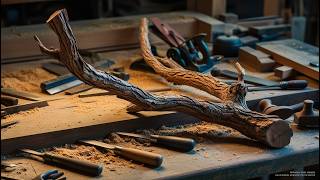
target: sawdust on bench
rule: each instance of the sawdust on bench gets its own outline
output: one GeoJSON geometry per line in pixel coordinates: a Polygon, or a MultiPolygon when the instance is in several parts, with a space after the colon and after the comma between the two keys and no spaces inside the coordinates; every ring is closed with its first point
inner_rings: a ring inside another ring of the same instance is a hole
{"type": "Polygon", "coordinates": [[[89,161],[94,163],[99,164],[103,163],[105,168],[111,171],[116,171],[118,168],[125,167],[135,168],[136,164],[128,160],[119,157],[114,154],[113,152],[105,150],[99,150],[92,146],[78,145],[68,145],[64,147],[55,147],[49,152],[54,154],[72,158],[89,161]]]}
{"type": "MultiPolygon", "coordinates": [[[[111,171],[115,171],[119,168],[127,167],[132,168],[136,168],[136,166],[143,166],[143,164],[133,162],[117,156],[111,151],[100,149],[98,149],[93,146],[77,145],[72,144],[68,144],[62,147],[55,147],[44,150],[54,154],[63,156],[82,160],[86,160],[98,164],[103,163],[105,168],[111,171]]],[[[238,132],[230,128],[226,127],[205,122],[201,122],[199,123],[169,127],[163,126],[157,130],[152,129],[144,130],[139,130],[136,132],[144,135],[149,136],[152,134],[164,135],[168,135],[193,138],[199,143],[204,142],[211,139],[210,138],[231,136],[240,134],[238,132]]],[[[134,148],[146,151],[153,152],[153,149],[149,146],[151,146],[151,142],[147,140],[139,138],[132,138],[124,136],[120,136],[114,133],[110,133],[103,141],[103,142],[120,146],[134,148]]],[[[203,147],[199,149],[194,149],[198,152],[204,153],[205,149],[203,147]]]]}
{"type": "Polygon", "coordinates": [[[1,78],[2,82],[1,83],[3,87],[8,88],[12,88],[23,91],[36,92],[41,92],[40,84],[45,81],[47,81],[55,78],[56,76],[52,74],[41,68],[32,68],[30,69],[26,69],[10,72],[6,72],[1,74],[1,78]]]}

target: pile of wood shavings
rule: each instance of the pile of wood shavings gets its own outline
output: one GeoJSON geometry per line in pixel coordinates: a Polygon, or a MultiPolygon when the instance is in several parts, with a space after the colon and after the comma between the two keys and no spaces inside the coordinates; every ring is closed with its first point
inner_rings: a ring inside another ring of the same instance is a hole
{"type": "MultiPolygon", "coordinates": [[[[182,125],[173,127],[169,127],[163,126],[158,130],[151,129],[147,130],[138,130],[137,132],[144,135],[148,136],[152,134],[177,136],[193,138],[198,142],[203,142],[211,139],[209,138],[222,137],[240,135],[240,133],[230,128],[218,125],[205,122],[201,122],[194,124],[182,125]]],[[[105,150],[99,150],[92,146],[76,145],[67,145],[63,147],[55,147],[49,151],[54,154],[73,158],[83,160],[87,160],[98,164],[103,163],[105,164],[105,168],[111,171],[115,171],[119,168],[124,167],[136,168],[137,164],[117,156],[113,152],[105,150]]],[[[148,147],[152,144],[148,140],[137,138],[132,138],[128,137],[120,136],[114,133],[110,133],[102,142],[121,146],[134,148],[146,151],[152,152],[153,150],[148,147]]],[[[200,151],[204,151],[203,147],[200,151]]]]}
{"type": "Polygon", "coordinates": [[[9,72],[1,74],[1,78],[2,82],[1,83],[3,87],[8,88],[12,88],[23,91],[40,92],[41,92],[40,85],[42,82],[50,80],[55,78],[56,76],[48,72],[41,68],[34,68],[30,69],[25,69],[17,71],[11,72],[9,72]]]}
{"type": "Polygon", "coordinates": [[[60,147],[56,147],[51,150],[50,153],[63,156],[82,160],[86,160],[97,164],[103,163],[105,168],[110,170],[111,171],[117,171],[115,170],[122,167],[126,167],[135,168],[136,164],[132,162],[119,157],[114,154],[110,151],[104,151],[99,149],[99,150],[92,146],[76,145],[70,145],[72,146],[60,147]]]}
{"type": "Polygon", "coordinates": [[[182,125],[171,127],[162,126],[159,130],[145,130],[137,131],[147,136],[151,134],[166,135],[177,136],[193,138],[194,139],[198,142],[202,142],[206,140],[206,139],[210,140],[212,138],[220,137],[237,136],[242,135],[237,131],[228,127],[206,122],[201,122],[199,123],[183,125],[182,125]]]}

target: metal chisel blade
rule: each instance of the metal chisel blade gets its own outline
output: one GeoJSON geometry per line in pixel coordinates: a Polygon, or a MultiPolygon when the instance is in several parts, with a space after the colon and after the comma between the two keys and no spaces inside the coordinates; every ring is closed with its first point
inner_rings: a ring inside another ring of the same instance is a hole
{"type": "Polygon", "coordinates": [[[116,148],[116,146],[114,145],[109,144],[94,140],[80,140],[79,142],[84,144],[91,145],[99,147],[108,149],[112,150],[116,148]]]}
{"type": "Polygon", "coordinates": [[[143,135],[131,133],[121,132],[116,132],[116,134],[130,137],[140,138],[147,139],[151,139],[148,137],[143,135]]]}
{"type": "Polygon", "coordinates": [[[83,84],[83,82],[79,80],[76,80],[69,82],[53,88],[45,90],[48,93],[52,95],[53,94],[55,94],[71,88],[77,86],[81,84],[83,84]]]}

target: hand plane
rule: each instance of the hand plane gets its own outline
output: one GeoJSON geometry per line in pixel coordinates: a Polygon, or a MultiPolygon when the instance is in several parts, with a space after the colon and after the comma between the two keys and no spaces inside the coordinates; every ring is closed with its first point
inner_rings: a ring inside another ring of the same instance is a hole
{"type": "Polygon", "coordinates": [[[201,72],[205,72],[209,70],[217,63],[223,59],[223,56],[211,56],[209,49],[206,42],[204,41],[205,33],[199,34],[189,39],[185,39],[177,32],[166,23],[160,21],[160,19],[155,17],[151,18],[152,26],[150,26],[151,31],[171,46],[167,51],[167,57],[171,58],[183,67],[190,70],[201,72]]]}

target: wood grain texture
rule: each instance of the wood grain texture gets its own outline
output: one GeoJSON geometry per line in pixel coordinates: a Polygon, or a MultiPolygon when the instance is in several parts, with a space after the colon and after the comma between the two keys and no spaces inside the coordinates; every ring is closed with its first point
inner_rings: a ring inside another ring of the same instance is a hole
{"type": "MultiPolygon", "coordinates": [[[[59,59],[74,75],[87,84],[102,89],[104,89],[116,94],[120,98],[133,103],[133,106],[129,107],[128,111],[132,112],[143,111],[176,111],[186,113],[202,120],[227,126],[235,129],[248,137],[264,143],[272,147],[280,148],[289,144],[292,136],[292,131],[288,124],[275,116],[269,116],[249,110],[246,105],[245,100],[247,89],[242,80],[230,86],[211,78],[196,74],[190,71],[184,70],[170,60],[162,59],[160,61],[152,55],[149,42],[147,21],[144,17],[141,22],[140,31],[140,43],[143,56],[148,64],[155,69],[156,72],[160,72],[156,67],[161,68],[168,73],[174,70],[173,76],[181,77],[183,84],[188,83],[193,86],[200,87],[197,83],[190,84],[189,82],[195,80],[200,83],[205,78],[212,81],[211,87],[215,89],[213,93],[220,94],[221,99],[226,100],[221,103],[215,103],[206,101],[202,101],[192,98],[184,96],[159,96],[152,94],[107,73],[96,69],[84,61],[78,50],[77,42],[69,24],[68,19],[67,11],[64,9],[54,12],[46,22],[59,38],[60,49],[47,49],[36,36],[41,51],[49,55],[59,57],[59,59]],[[165,66],[161,61],[166,61],[171,68],[165,66]]],[[[210,85],[210,82],[205,83],[210,85]]]]}

